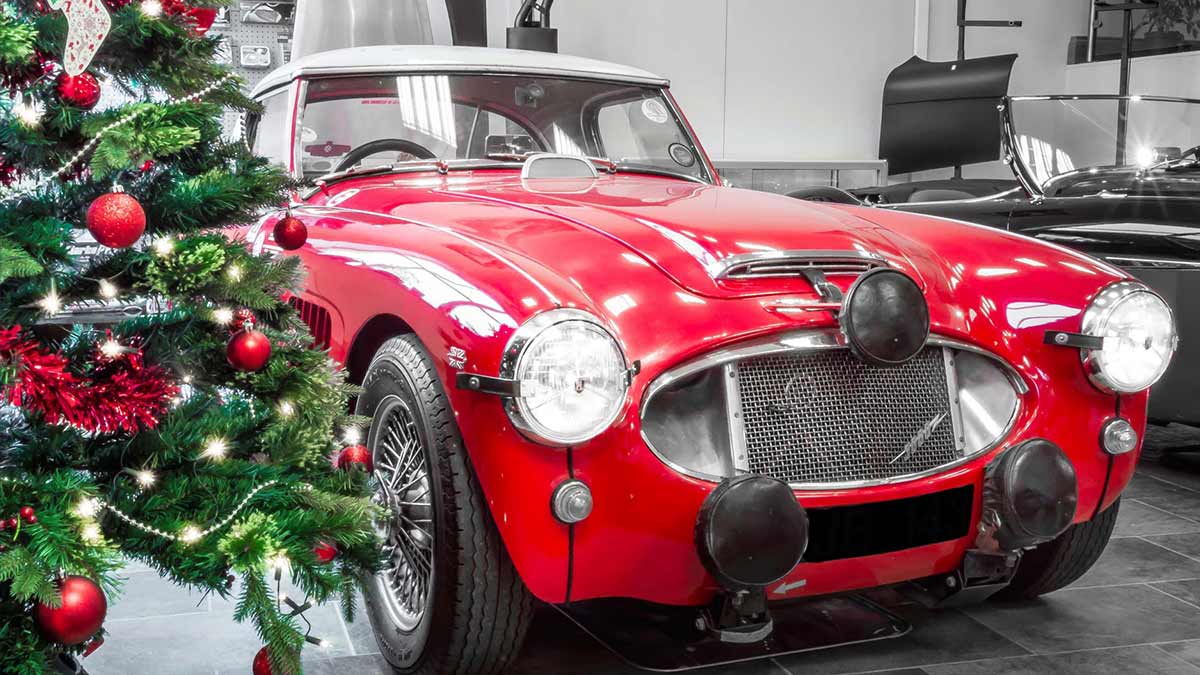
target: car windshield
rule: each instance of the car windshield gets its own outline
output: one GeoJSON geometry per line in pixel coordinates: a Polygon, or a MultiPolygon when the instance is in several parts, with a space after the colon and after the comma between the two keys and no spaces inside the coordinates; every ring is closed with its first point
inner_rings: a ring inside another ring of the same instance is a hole
{"type": "Polygon", "coordinates": [[[333,77],[309,80],[299,118],[298,149],[305,178],[356,167],[369,168],[416,160],[518,160],[531,153],[542,152],[606,158],[621,166],[642,167],[710,180],[695,144],[660,88],[630,84],[539,76],[481,74],[422,74],[418,75],[333,77]]]}
{"type": "Polygon", "coordinates": [[[1016,97],[1012,99],[1010,112],[1017,155],[1030,180],[1048,195],[1081,196],[1107,191],[1128,191],[1134,188],[1130,169],[1165,171],[1194,168],[1196,148],[1200,143],[1200,102],[1161,99],[1135,96],[1125,100],[1125,123],[1121,124],[1121,100],[1117,97],[1016,97]]]}

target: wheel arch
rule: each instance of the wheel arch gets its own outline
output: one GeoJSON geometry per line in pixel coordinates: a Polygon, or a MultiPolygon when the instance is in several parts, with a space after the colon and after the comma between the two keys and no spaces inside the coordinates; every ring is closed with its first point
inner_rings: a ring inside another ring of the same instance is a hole
{"type": "Polygon", "coordinates": [[[382,313],[375,315],[365,322],[352,339],[345,361],[348,378],[353,384],[361,385],[374,356],[386,340],[399,335],[415,334],[415,331],[410,324],[396,314],[382,313]]]}

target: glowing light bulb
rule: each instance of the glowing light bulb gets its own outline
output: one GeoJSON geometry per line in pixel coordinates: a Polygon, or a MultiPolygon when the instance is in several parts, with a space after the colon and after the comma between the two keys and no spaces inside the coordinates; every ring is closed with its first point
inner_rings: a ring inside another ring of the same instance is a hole
{"type": "Polygon", "coordinates": [[[22,97],[20,101],[14,101],[12,108],[12,112],[21,124],[29,128],[33,128],[40,125],[43,113],[43,109],[40,103],[30,98],[22,97]]]}
{"type": "Polygon", "coordinates": [[[242,277],[242,271],[239,265],[234,264],[229,266],[226,273],[229,278],[234,281],[240,281],[242,277]]]}
{"type": "Polygon", "coordinates": [[[112,282],[106,279],[102,279],[99,283],[99,294],[102,298],[110,300],[116,298],[119,294],[119,288],[112,282]]]}
{"type": "Polygon", "coordinates": [[[270,569],[275,572],[285,572],[288,570],[290,562],[285,554],[280,553],[267,559],[267,564],[270,569]]]}
{"type": "Polygon", "coordinates": [[[62,309],[62,301],[53,286],[48,294],[38,301],[38,305],[47,315],[54,315],[59,313],[62,309]]]}
{"type": "Polygon", "coordinates": [[[163,7],[160,0],[144,0],[140,6],[141,11],[146,15],[152,17],[159,17],[163,12],[163,7]]]}
{"type": "Polygon", "coordinates": [[[343,434],[343,443],[346,445],[359,445],[362,441],[362,434],[359,428],[355,427],[348,427],[343,434]]]}
{"type": "Polygon", "coordinates": [[[187,544],[195,543],[197,541],[203,536],[201,531],[195,525],[189,525],[184,527],[179,536],[180,540],[187,544]]]}
{"type": "Polygon", "coordinates": [[[105,357],[112,359],[117,357],[124,353],[125,349],[120,343],[113,339],[108,339],[101,345],[100,350],[105,357]]]}
{"type": "Polygon", "coordinates": [[[223,326],[230,324],[234,318],[234,313],[230,308],[220,307],[212,311],[213,322],[223,326]]]}
{"type": "Polygon", "coordinates": [[[209,440],[203,451],[203,456],[214,460],[221,460],[226,457],[228,449],[228,443],[223,439],[218,438],[209,440]]]}
{"type": "Polygon", "coordinates": [[[175,242],[171,237],[161,236],[154,240],[153,244],[153,248],[156,254],[160,256],[166,256],[171,254],[174,248],[175,242]]]}
{"type": "Polygon", "coordinates": [[[144,469],[135,472],[134,476],[137,481],[142,487],[147,488],[153,486],[156,482],[157,478],[153,471],[144,469]]]}
{"type": "Polygon", "coordinates": [[[293,404],[291,402],[284,400],[279,405],[279,412],[282,417],[286,418],[290,418],[295,412],[293,404]]]}
{"type": "Polygon", "coordinates": [[[102,539],[102,532],[98,524],[93,523],[89,523],[82,528],[81,537],[86,541],[90,543],[96,543],[102,539]]]}
{"type": "Polygon", "coordinates": [[[75,509],[75,514],[82,518],[93,518],[99,510],[99,501],[93,498],[83,498],[77,505],[75,509]]]}

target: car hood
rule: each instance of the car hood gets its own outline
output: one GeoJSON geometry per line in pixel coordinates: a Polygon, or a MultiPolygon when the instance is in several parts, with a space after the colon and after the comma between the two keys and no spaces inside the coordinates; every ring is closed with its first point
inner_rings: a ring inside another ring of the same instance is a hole
{"type": "MultiPolygon", "coordinates": [[[[778,195],[653,177],[619,175],[584,181],[568,180],[511,181],[479,184],[447,189],[453,195],[519,208],[529,217],[537,212],[620,243],[690,291],[701,295],[724,297],[811,290],[806,281],[794,279],[769,279],[749,283],[718,280],[718,273],[729,258],[743,254],[804,250],[862,251],[883,257],[893,266],[921,279],[906,244],[904,250],[883,228],[847,212],[778,195]]],[[[517,244],[533,257],[544,261],[562,255],[562,250],[537,250],[536,238],[517,244]]]]}

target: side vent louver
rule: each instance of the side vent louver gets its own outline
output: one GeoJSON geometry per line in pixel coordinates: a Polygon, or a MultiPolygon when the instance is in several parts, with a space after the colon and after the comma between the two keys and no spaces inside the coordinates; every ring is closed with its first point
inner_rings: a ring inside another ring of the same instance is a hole
{"type": "Polygon", "coordinates": [[[288,302],[298,311],[301,318],[309,328],[314,338],[314,346],[321,349],[327,349],[330,345],[332,327],[330,314],[326,309],[316,304],[297,297],[291,297],[288,302]]]}

